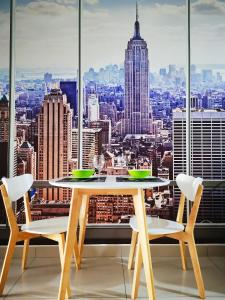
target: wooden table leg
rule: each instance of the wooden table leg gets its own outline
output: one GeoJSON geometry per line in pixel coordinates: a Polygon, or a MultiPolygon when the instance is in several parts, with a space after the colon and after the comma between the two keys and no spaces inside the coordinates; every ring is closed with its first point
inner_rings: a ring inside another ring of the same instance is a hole
{"type": "Polygon", "coordinates": [[[80,213],[79,220],[79,257],[79,267],[82,259],[82,257],[83,249],[85,237],[86,230],[86,226],[88,221],[88,217],[89,201],[89,196],[84,194],[82,196],[82,200],[80,213]]]}
{"type": "Polygon", "coordinates": [[[146,280],[147,289],[148,291],[149,299],[154,300],[156,299],[155,293],[154,282],[151,257],[150,250],[148,235],[147,227],[146,214],[145,206],[144,193],[141,189],[138,189],[137,196],[136,194],[133,198],[134,203],[135,213],[137,219],[137,223],[139,231],[139,239],[141,248],[143,263],[146,280]]]}
{"type": "Polygon", "coordinates": [[[73,189],[72,193],[72,197],[71,199],[69,217],[68,226],[64,254],[63,258],[61,275],[59,291],[58,298],[58,300],[65,300],[66,290],[69,282],[71,261],[73,253],[75,242],[77,238],[76,232],[77,230],[79,216],[81,204],[81,200],[82,200],[79,194],[79,190],[73,189]]]}

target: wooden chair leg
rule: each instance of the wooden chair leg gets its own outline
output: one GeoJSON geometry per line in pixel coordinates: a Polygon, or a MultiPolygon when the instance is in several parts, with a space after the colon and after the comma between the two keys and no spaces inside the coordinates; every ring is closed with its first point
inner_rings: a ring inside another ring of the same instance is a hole
{"type": "Polygon", "coordinates": [[[29,245],[30,241],[31,240],[28,239],[24,240],[24,244],[22,258],[22,270],[23,272],[26,268],[27,261],[29,249],[29,245]]]}
{"type": "Polygon", "coordinates": [[[135,264],[133,280],[131,296],[131,299],[136,299],[138,296],[138,292],[140,281],[140,277],[142,265],[142,256],[140,243],[138,241],[137,247],[137,251],[135,260],[135,264]]]}
{"type": "Polygon", "coordinates": [[[17,241],[17,237],[12,234],[11,233],[8,245],[5,256],[2,269],[0,280],[0,295],[4,294],[3,293],[3,292],[7,278],[10,266],[11,260],[13,256],[15,248],[16,243],[17,241]]]}
{"type": "Polygon", "coordinates": [[[196,281],[199,292],[199,295],[201,299],[205,299],[205,291],[204,284],[201,271],[199,262],[198,257],[197,251],[194,239],[195,238],[191,237],[188,243],[189,250],[192,263],[194,271],[196,281]]]}
{"type": "Polygon", "coordinates": [[[90,198],[86,195],[83,195],[82,198],[81,209],[79,219],[79,252],[80,262],[81,264],[83,249],[84,243],[86,231],[86,227],[88,220],[89,199],[90,198]]]}
{"type": "Polygon", "coordinates": [[[128,270],[131,270],[133,267],[133,263],[135,251],[137,242],[138,232],[137,232],[133,230],[132,232],[132,236],[131,241],[130,250],[128,262],[128,270]]]}
{"type": "MultiPolygon", "coordinates": [[[[60,257],[61,267],[63,263],[63,257],[65,245],[65,237],[64,233],[60,234],[59,235],[58,241],[59,247],[59,251],[60,257]]],[[[70,283],[70,279],[68,282],[68,285],[66,293],[66,298],[70,298],[71,294],[70,283]]]]}
{"type": "Polygon", "coordinates": [[[79,249],[77,239],[77,234],[76,237],[74,246],[74,250],[73,253],[74,251],[74,256],[76,268],[78,271],[80,268],[81,261],[80,256],[79,249]]]}
{"type": "Polygon", "coordinates": [[[179,241],[180,251],[181,259],[182,267],[183,271],[186,271],[186,263],[185,248],[185,242],[181,241],[179,241]]]}

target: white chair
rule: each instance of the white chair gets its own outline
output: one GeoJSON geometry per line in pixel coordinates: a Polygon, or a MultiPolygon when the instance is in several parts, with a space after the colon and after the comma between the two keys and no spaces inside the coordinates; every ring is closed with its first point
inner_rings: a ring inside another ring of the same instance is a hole
{"type": "MultiPolygon", "coordinates": [[[[147,217],[147,222],[149,239],[150,241],[162,237],[167,237],[179,240],[182,265],[183,270],[186,270],[185,251],[185,243],[187,243],[189,250],[200,298],[205,299],[205,290],[198,258],[194,237],[194,229],[203,190],[202,182],[202,178],[196,178],[183,174],[179,174],[176,179],[176,183],[181,191],[180,201],[178,209],[177,218],[177,222],[158,218],[147,217]],[[185,198],[193,202],[193,206],[192,206],[188,221],[186,226],[182,225],[185,202],[185,198]]],[[[130,219],[130,225],[132,229],[132,237],[128,265],[128,269],[132,268],[135,250],[137,245],[136,257],[135,262],[135,267],[132,290],[132,299],[136,299],[138,294],[138,290],[140,278],[140,274],[142,265],[142,255],[140,245],[138,239],[138,228],[135,216],[130,219]]]]}
{"type": "MultiPolygon", "coordinates": [[[[24,246],[22,260],[22,269],[24,270],[26,266],[27,256],[28,256],[29,244],[30,239],[40,237],[44,237],[56,241],[59,245],[60,259],[62,263],[65,240],[65,232],[67,231],[68,217],[62,217],[42,220],[34,221],[32,222],[30,209],[28,192],[33,183],[33,176],[30,174],[26,174],[10,178],[2,178],[2,184],[0,188],[7,216],[10,228],[10,237],[2,269],[0,280],[0,295],[2,295],[9,270],[15,247],[17,242],[24,241],[24,246]],[[19,228],[12,207],[12,202],[15,202],[23,197],[24,199],[24,203],[26,220],[26,224],[22,225],[21,230],[19,228]]],[[[70,296],[70,285],[67,288],[67,296],[70,296]]],[[[80,255],[76,253],[78,257],[80,255]]]]}

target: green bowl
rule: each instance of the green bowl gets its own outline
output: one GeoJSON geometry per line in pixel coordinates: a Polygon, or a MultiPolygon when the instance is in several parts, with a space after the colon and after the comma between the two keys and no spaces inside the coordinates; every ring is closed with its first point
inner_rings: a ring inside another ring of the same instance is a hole
{"type": "Polygon", "coordinates": [[[75,178],[88,178],[92,176],[95,172],[95,170],[91,169],[75,169],[73,170],[72,171],[72,176],[75,178]]]}
{"type": "Polygon", "coordinates": [[[133,169],[132,170],[128,170],[129,175],[134,178],[144,178],[152,175],[152,171],[149,169],[143,169],[139,170],[133,169]]]}

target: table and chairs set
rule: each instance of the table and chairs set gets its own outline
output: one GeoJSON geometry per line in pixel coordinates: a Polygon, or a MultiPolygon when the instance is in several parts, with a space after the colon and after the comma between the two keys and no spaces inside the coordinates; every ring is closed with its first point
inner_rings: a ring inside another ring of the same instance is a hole
{"type": "Polygon", "coordinates": [[[15,247],[17,242],[24,241],[22,260],[22,270],[26,269],[26,263],[29,250],[29,243],[31,239],[41,237],[56,241],[59,245],[59,249],[61,265],[61,275],[58,294],[58,300],[63,300],[70,297],[71,293],[70,288],[70,273],[72,258],[75,258],[77,273],[82,265],[82,257],[86,228],[88,217],[89,197],[93,195],[131,195],[133,199],[135,214],[130,220],[129,224],[132,230],[131,243],[128,264],[129,271],[134,267],[133,280],[131,298],[135,300],[138,296],[138,290],[140,282],[140,274],[143,265],[149,299],[156,300],[151,254],[149,241],[163,237],[168,237],[179,241],[180,252],[181,256],[181,266],[184,272],[186,268],[185,248],[187,244],[189,250],[200,299],[205,299],[205,291],[194,238],[194,229],[203,190],[202,179],[183,174],[179,174],[176,179],[177,185],[181,192],[176,221],[172,221],[154,217],[146,216],[144,190],[159,187],[168,186],[171,181],[154,177],[148,177],[138,180],[132,179],[128,176],[93,176],[89,178],[80,180],[71,176],[64,178],[60,178],[49,180],[50,184],[58,188],[67,188],[72,190],[72,195],[70,205],[69,216],[35,221],[32,221],[29,203],[29,191],[33,183],[33,177],[29,173],[11,178],[2,178],[2,184],[0,187],[10,229],[10,236],[1,272],[0,281],[0,297],[3,293],[15,247]],[[23,197],[25,211],[26,223],[19,228],[12,206],[13,202],[17,201],[23,197]],[[183,216],[186,201],[191,201],[192,205],[189,218],[186,225],[183,224],[183,216]]]}

